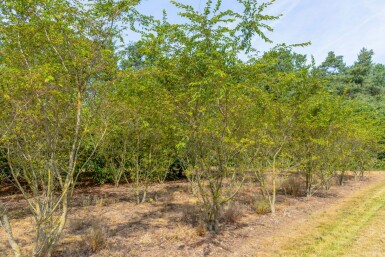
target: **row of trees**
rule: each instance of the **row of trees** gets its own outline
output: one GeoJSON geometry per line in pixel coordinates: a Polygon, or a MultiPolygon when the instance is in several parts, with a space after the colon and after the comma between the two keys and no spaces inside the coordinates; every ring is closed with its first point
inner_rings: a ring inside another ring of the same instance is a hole
{"type": "MultiPolygon", "coordinates": [[[[338,90],[342,86],[350,89],[352,83],[364,85],[376,83],[382,87],[385,83],[377,71],[379,66],[373,64],[361,82],[357,79],[364,70],[361,60],[368,51],[364,49],[355,65],[346,68],[340,57],[330,54],[322,65],[308,64],[306,57],[292,52],[293,46],[278,46],[259,57],[250,40],[256,35],[270,42],[264,31],[272,31],[267,22],[279,18],[265,14],[266,10],[274,1],[258,4],[254,1],[236,0],[243,12],[222,9],[222,1],[207,1],[202,12],[182,3],[171,1],[180,11],[179,15],[187,21],[182,24],[172,24],[165,15],[162,21],[141,15],[132,8],[138,2],[127,0],[82,2],[61,0],[57,1],[0,1],[0,85],[2,93],[0,97],[0,143],[2,159],[2,170],[9,175],[26,200],[34,219],[36,234],[32,256],[50,256],[66,223],[69,204],[75,184],[84,174],[89,173],[100,180],[107,178],[112,179],[117,187],[122,179],[130,182],[136,193],[138,203],[145,202],[148,185],[155,181],[163,182],[171,171],[183,170],[191,184],[193,192],[201,201],[209,231],[217,231],[220,211],[223,205],[235,198],[244,181],[252,179],[259,182],[263,195],[269,201],[272,213],[275,213],[275,202],[279,177],[297,174],[304,179],[304,187],[308,197],[321,188],[329,188],[333,178],[339,176],[342,182],[346,171],[364,172],[380,152],[383,118],[379,106],[338,90]],[[117,42],[126,25],[143,36],[139,41],[120,49],[117,42]],[[240,58],[241,54],[250,56],[247,60],[240,58]]],[[[20,248],[13,236],[5,206],[1,203],[1,222],[16,257],[20,255],[20,248]]]]}

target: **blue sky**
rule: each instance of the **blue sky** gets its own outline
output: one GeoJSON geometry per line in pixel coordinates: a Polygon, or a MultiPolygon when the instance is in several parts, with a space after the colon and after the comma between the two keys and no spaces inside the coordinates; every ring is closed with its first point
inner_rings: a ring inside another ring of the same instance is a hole
{"type": "MultiPolygon", "coordinates": [[[[301,53],[314,55],[317,63],[321,63],[325,58],[329,51],[334,51],[338,55],[343,55],[346,63],[350,65],[355,61],[358,53],[362,47],[366,47],[375,51],[374,61],[378,63],[385,63],[385,0],[278,0],[265,12],[272,15],[279,14],[284,15],[278,20],[269,24],[274,28],[274,32],[267,35],[277,44],[282,43],[290,44],[311,41],[313,45],[302,48],[298,48],[294,51],[301,53]]],[[[169,0],[144,0],[138,8],[143,13],[160,17],[164,8],[168,13],[169,18],[174,22],[180,21],[176,14],[177,10],[169,2],[169,0]]],[[[274,46],[266,43],[258,38],[254,38],[253,43],[254,47],[263,52],[274,46]]],[[[206,0],[181,0],[181,2],[193,5],[197,8],[203,9],[206,0]]],[[[223,0],[225,9],[237,8],[236,0],[223,0]]]]}

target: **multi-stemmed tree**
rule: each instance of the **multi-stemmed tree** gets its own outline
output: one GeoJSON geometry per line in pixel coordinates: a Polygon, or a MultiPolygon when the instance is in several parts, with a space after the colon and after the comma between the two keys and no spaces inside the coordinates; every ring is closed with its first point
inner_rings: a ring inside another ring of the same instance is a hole
{"type": "MultiPolygon", "coordinates": [[[[115,24],[120,15],[128,11],[135,1],[111,2],[106,3],[99,1],[90,2],[87,6],[82,2],[62,0],[58,1],[0,1],[0,50],[2,55],[0,80],[3,99],[7,100],[6,107],[8,111],[1,116],[2,127],[8,128],[2,139],[2,146],[6,151],[8,163],[14,181],[27,203],[33,218],[35,234],[31,256],[50,256],[59,239],[67,220],[71,191],[74,185],[78,159],[84,141],[92,136],[94,142],[98,142],[105,132],[102,120],[99,121],[100,134],[89,127],[97,119],[96,111],[102,104],[102,88],[110,85],[116,70],[116,64],[113,52],[113,39],[117,32],[115,24]]],[[[13,236],[6,212],[6,207],[2,205],[2,215],[1,224],[7,233],[9,242],[16,256],[21,256],[21,249],[13,236]]]]}

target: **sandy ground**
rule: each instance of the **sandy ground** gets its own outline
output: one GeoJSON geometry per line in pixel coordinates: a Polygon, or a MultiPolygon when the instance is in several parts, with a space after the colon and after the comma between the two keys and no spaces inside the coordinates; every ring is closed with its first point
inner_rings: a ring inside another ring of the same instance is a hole
{"type": "MultiPolygon", "coordinates": [[[[328,191],[319,191],[315,196],[310,198],[285,195],[281,193],[278,197],[277,210],[276,215],[266,214],[257,214],[255,206],[259,191],[256,184],[251,183],[244,186],[238,200],[227,207],[222,217],[220,231],[217,235],[206,232],[200,221],[200,212],[197,198],[192,195],[190,187],[186,181],[170,182],[155,185],[150,188],[148,202],[139,205],[135,203],[135,197],[132,189],[125,185],[115,188],[110,185],[77,189],[65,230],[54,256],[74,257],[79,256],[144,256],[148,257],[173,256],[271,256],[271,248],[275,246],[270,239],[285,240],[284,234],[294,234],[315,215],[333,208],[348,198],[353,194],[361,191],[380,181],[385,180],[385,173],[377,172],[372,172],[362,181],[348,180],[343,187],[334,186],[328,191]]],[[[22,197],[3,185],[0,191],[0,199],[10,207],[14,234],[21,246],[27,250],[31,247],[30,243],[33,235],[33,226],[32,219],[29,215],[22,197]]],[[[0,256],[12,256],[4,232],[0,230],[0,256]]]]}

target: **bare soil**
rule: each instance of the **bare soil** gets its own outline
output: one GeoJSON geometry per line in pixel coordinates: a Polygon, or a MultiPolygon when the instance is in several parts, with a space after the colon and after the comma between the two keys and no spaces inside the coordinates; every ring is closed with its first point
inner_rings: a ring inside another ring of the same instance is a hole
{"type": "MultiPolygon", "coordinates": [[[[107,256],[144,256],[148,257],[175,256],[271,256],[272,239],[285,241],[285,234],[301,233],[300,227],[317,214],[328,211],[353,195],[385,179],[385,173],[377,172],[369,172],[363,181],[348,180],[344,186],[333,186],[329,191],[320,191],[310,198],[286,195],[282,192],[277,196],[277,214],[257,214],[256,209],[260,191],[255,183],[246,184],[241,191],[237,201],[226,207],[222,216],[220,232],[216,234],[208,233],[202,224],[199,206],[199,200],[192,195],[190,186],[187,181],[168,182],[151,186],[147,203],[137,205],[133,189],[126,185],[122,185],[118,188],[108,185],[78,188],[76,190],[69,217],[62,239],[53,256],[73,257],[82,256],[102,257],[107,256]]],[[[22,247],[28,250],[33,234],[33,224],[24,200],[12,187],[2,185],[0,189],[0,200],[6,203],[10,211],[11,221],[16,239],[22,247]]],[[[4,231],[0,230],[0,256],[12,256],[4,231]]]]}

